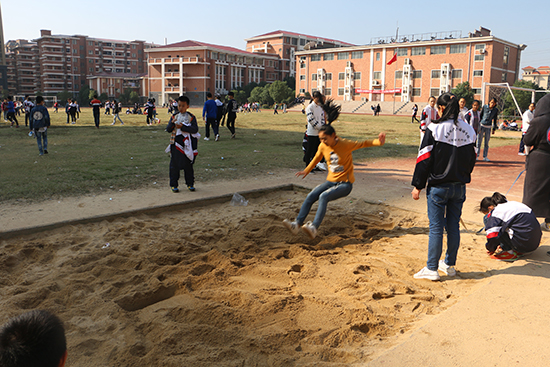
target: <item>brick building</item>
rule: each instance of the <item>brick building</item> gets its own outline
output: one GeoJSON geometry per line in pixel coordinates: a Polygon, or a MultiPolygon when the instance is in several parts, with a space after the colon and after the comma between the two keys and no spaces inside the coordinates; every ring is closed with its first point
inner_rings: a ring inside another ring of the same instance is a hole
{"type": "MultiPolygon", "coordinates": [[[[5,53],[5,49],[1,46],[0,53],[0,92],[4,92],[4,91],[8,90],[8,76],[7,61],[5,53]]],[[[0,45],[4,45],[3,24],[2,20],[1,7],[0,9],[0,45]]]]}
{"type": "Polygon", "coordinates": [[[331,48],[353,46],[353,44],[331,39],[291,32],[279,30],[245,39],[247,43],[246,51],[254,53],[262,53],[275,55],[279,55],[278,80],[283,80],[289,76],[295,76],[296,72],[296,60],[295,53],[304,49],[323,48],[331,48]]]}
{"type": "Polygon", "coordinates": [[[192,105],[202,105],[206,99],[206,92],[225,94],[230,90],[254,82],[272,82],[280,79],[279,66],[279,56],[274,54],[249,52],[235,48],[188,40],[168,45],[147,49],[148,59],[148,78],[149,96],[156,99],[158,103],[163,104],[184,94],[188,95],[192,105]]]}
{"type": "Polygon", "coordinates": [[[526,81],[530,81],[547,90],[549,89],[550,85],[549,81],[550,77],[550,66],[542,66],[535,68],[528,66],[523,69],[522,79],[526,81]]]}
{"type": "Polygon", "coordinates": [[[476,99],[481,97],[483,82],[507,82],[511,85],[519,78],[520,53],[526,46],[512,43],[493,36],[489,29],[481,28],[464,38],[458,31],[403,36],[397,41],[391,37],[373,39],[369,45],[344,47],[336,49],[315,49],[296,52],[297,72],[297,95],[320,90],[326,95],[341,101],[397,101],[402,105],[407,102],[425,102],[432,95],[436,96],[455,87],[460,83],[468,81],[476,94],[476,99]],[[396,60],[388,66],[394,55],[396,60]]]}
{"type": "Polygon", "coordinates": [[[8,92],[13,95],[18,94],[22,95],[33,94],[40,88],[39,79],[39,72],[38,47],[36,43],[21,39],[7,42],[6,47],[6,55],[8,74],[8,92]]]}

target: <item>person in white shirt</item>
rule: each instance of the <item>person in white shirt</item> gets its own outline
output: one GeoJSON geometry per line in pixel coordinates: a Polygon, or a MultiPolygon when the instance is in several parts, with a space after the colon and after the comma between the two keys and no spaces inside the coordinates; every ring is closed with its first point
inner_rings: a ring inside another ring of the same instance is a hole
{"type": "Polygon", "coordinates": [[[460,98],[459,101],[459,109],[460,107],[459,115],[459,119],[464,120],[465,120],[465,114],[469,111],[468,108],[465,107],[466,103],[466,99],[464,98],[460,98]]]}
{"type": "Polygon", "coordinates": [[[518,155],[527,155],[528,153],[528,149],[529,148],[524,145],[524,136],[528,129],[530,124],[531,120],[533,120],[535,111],[535,104],[531,102],[528,109],[523,113],[522,118],[522,137],[520,142],[518,155]]]}
{"type": "Polygon", "coordinates": [[[428,105],[423,109],[420,124],[420,142],[421,144],[426,130],[430,123],[435,120],[439,118],[438,112],[435,107],[436,99],[433,95],[429,98],[428,105]]]}
{"type": "MultiPolygon", "coordinates": [[[[323,106],[325,99],[324,95],[318,91],[313,92],[313,101],[306,107],[307,127],[306,133],[307,145],[304,156],[304,163],[308,165],[316,154],[320,143],[319,136],[319,131],[322,126],[326,124],[326,116],[322,106],[323,106]]],[[[317,168],[326,170],[326,163],[319,163],[317,168]]]]}

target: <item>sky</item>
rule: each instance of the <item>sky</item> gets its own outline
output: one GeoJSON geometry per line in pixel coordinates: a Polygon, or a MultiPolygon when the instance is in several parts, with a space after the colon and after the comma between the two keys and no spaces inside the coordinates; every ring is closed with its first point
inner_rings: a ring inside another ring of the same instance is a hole
{"type": "Polygon", "coordinates": [[[244,49],[246,45],[244,39],[277,30],[283,30],[334,39],[360,45],[370,43],[371,38],[395,35],[398,25],[400,35],[445,31],[462,31],[463,37],[482,26],[491,30],[494,36],[516,44],[526,44],[527,48],[522,53],[520,67],[550,65],[550,33],[546,29],[548,0],[531,0],[527,9],[521,9],[516,1],[509,0],[495,1],[447,1],[448,5],[436,0],[430,8],[425,3],[400,0],[374,2],[369,0],[340,2],[324,0],[305,2],[283,0],[267,2],[253,1],[204,2],[183,0],[168,2],[160,2],[141,0],[103,0],[85,1],[3,0],[1,4],[5,42],[12,39],[34,39],[40,37],[40,29],[50,29],[52,34],[85,35],[93,37],[126,40],[142,40],[163,45],[165,37],[170,44],[188,39],[244,49]]]}

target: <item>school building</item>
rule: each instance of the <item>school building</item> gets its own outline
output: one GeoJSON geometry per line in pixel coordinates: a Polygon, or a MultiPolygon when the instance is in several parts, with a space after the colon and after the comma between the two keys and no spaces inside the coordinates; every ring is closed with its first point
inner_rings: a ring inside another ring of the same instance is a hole
{"type": "Polygon", "coordinates": [[[537,68],[534,68],[530,66],[526,66],[528,67],[522,68],[523,72],[522,77],[523,80],[530,81],[542,88],[549,90],[550,86],[550,66],[541,66],[537,68]]]}
{"type": "Polygon", "coordinates": [[[437,96],[454,88],[460,83],[468,81],[473,89],[477,98],[481,98],[484,83],[496,83],[507,82],[511,85],[518,79],[520,71],[520,56],[526,45],[513,43],[493,36],[488,28],[481,28],[463,38],[460,31],[430,33],[424,34],[375,38],[367,45],[343,47],[336,49],[310,49],[296,52],[297,71],[296,94],[301,95],[319,90],[327,96],[339,101],[361,101],[365,104],[370,101],[394,102],[393,113],[412,102],[425,103],[431,95],[437,96]]]}

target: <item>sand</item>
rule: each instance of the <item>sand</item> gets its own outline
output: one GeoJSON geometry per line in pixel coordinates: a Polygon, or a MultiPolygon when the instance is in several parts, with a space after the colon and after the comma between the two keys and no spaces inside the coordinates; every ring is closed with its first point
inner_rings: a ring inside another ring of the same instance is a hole
{"type": "Polygon", "coordinates": [[[317,238],[312,241],[303,234],[293,235],[282,226],[281,220],[295,216],[306,194],[300,192],[273,192],[251,201],[247,207],[232,207],[229,203],[153,216],[140,215],[132,218],[71,226],[0,241],[0,323],[27,310],[38,308],[52,310],[66,323],[70,366],[351,366],[368,362],[409,334],[430,316],[440,313],[487,282],[488,270],[506,266],[484,256],[484,237],[463,233],[457,278],[442,277],[442,282],[415,280],[411,276],[424,265],[427,253],[428,222],[424,215],[383,205],[370,204],[353,195],[332,203],[317,238]]]}

